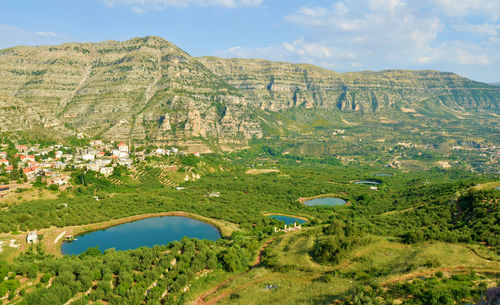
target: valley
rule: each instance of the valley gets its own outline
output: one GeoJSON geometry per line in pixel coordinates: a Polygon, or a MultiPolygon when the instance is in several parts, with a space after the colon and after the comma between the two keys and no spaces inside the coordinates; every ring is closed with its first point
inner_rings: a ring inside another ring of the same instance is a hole
{"type": "Polygon", "coordinates": [[[193,57],[162,37],[148,36],[126,40],[30,47],[22,46],[0,50],[0,304],[39,305],[144,304],[479,304],[500,282],[500,135],[499,115],[500,87],[477,82],[449,72],[396,70],[339,73],[310,65],[261,60],[193,57]],[[100,234],[105,236],[68,253],[63,248],[100,234]],[[183,220],[165,227],[161,220],[183,220]]]}

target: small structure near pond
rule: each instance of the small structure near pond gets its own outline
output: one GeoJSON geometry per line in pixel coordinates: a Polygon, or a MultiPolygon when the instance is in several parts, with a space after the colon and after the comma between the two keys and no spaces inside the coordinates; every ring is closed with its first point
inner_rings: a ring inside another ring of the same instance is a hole
{"type": "Polygon", "coordinates": [[[299,230],[302,228],[300,224],[298,226],[296,222],[295,222],[293,226],[289,225],[288,227],[285,223],[284,228],[285,229],[279,229],[276,227],[274,227],[274,232],[289,232],[299,230]]]}
{"type": "Polygon", "coordinates": [[[37,231],[32,231],[28,232],[26,239],[27,243],[33,243],[33,244],[38,242],[38,236],[36,232],[37,231]]]}

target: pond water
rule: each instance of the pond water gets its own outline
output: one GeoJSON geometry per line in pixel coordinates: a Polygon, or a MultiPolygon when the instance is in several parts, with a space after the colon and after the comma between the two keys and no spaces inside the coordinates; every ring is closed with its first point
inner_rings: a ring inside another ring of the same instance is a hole
{"type": "Polygon", "coordinates": [[[307,222],[306,220],[299,218],[291,216],[280,215],[276,215],[272,214],[274,215],[268,215],[268,217],[282,221],[286,224],[294,224],[295,222],[298,224],[303,224],[307,222]]]}
{"type": "Polygon", "coordinates": [[[373,173],[370,175],[375,176],[389,177],[393,177],[395,175],[391,173],[373,173]]]}
{"type": "Polygon", "coordinates": [[[346,204],[346,201],[340,198],[330,197],[324,197],[322,198],[317,198],[305,201],[304,204],[308,206],[333,206],[342,205],[346,204]]]}
{"type": "Polygon", "coordinates": [[[499,187],[495,187],[494,189],[496,190],[500,190],[500,185],[499,187]]]}
{"type": "Polygon", "coordinates": [[[180,240],[185,236],[192,238],[215,240],[219,239],[221,236],[218,230],[213,226],[190,218],[178,216],[163,216],[161,217],[154,217],[126,223],[100,230],[87,233],[76,237],[75,241],[67,242],[63,242],[61,249],[62,254],[77,255],[85,251],[89,248],[98,246],[99,250],[103,251],[110,248],[114,248],[117,250],[127,250],[134,249],[145,246],[150,247],[157,245],[165,245],[172,241],[180,240]]]}
{"type": "Polygon", "coordinates": [[[381,183],[376,181],[364,180],[360,181],[353,182],[356,184],[369,185],[380,185],[381,183]]]}

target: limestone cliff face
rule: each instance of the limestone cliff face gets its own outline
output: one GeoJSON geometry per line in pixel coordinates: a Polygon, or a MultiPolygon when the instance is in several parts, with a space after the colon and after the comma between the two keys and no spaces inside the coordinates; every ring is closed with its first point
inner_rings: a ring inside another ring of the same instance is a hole
{"type": "Polygon", "coordinates": [[[7,131],[46,128],[65,136],[79,132],[110,139],[136,139],[152,141],[198,141],[202,138],[221,143],[241,143],[251,138],[263,136],[261,121],[267,126],[280,123],[265,121],[270,119],[265,112],[299,108],[310,108],[386,115],[432,102],[453,109],[499,112],[500,87],[474,82],[454,74],[431,71],[408,71],[396,70],[376,72],[338,73],[313,66],[259,60],[227,59],[207,57],[195,59],[165,39],[149,36],[121,42],[111,41],[96,43],[70,43],[57,46],[19,47],[0,50],[0,131],[7,131]]]}
{"type": "Polygon", "coordinates": [[[414,106],[430,100],[439,102],[449,107],[467,109],[486,109],[499,112],[500,92],[499,88],[467,79],[454,74],[434,71],[418,71],[390,70],[375,72],[338,73],[309,65],[284,63],[262,60],[228,59],[209,57],[203,57],[198,60],[231,85],[241,90],[249,102],[260,109],[273,111],[300,106],[308,108],[316,107],[326,109],[338,109],[344,111],[358,111],[366,113],[386,113],[398,109],[402,106],[414,106]]]}
{"type": "MultiPolygon", "coordinates": [[[[49,47],[18,47],[0,51],[0,96],[6,96],[4,104],[15,99],[22,102],[18,106],[29,110],[19,112],[32,124],[43,124],[65,126],[75,131],[116,139],[129,138],[159,140],[186,139],[199,137],[219,139],[223,143],[227,138],[244,140],[261,134],[258,122],[250,118],[251,114],[241,94],[193,58],[166,40],[155,37],[134,38],[124,42],[109,41],[100,43],[75,43],[49,47]],[[30,117],[33,111],[37,120],[30,117]]],[[[2,123],[2,130],[12,130],[11,126],[2,123]]],[[[27,124],[20,124],[15,128],[21,128],[27,124]]]]}

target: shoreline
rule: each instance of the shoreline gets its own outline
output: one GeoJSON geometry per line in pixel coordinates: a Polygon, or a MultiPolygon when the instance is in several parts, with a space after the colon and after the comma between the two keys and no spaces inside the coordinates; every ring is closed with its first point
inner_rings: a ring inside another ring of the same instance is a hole
{"type": "Polygon", "coordinates": [[[268,216],[275,215],[291,217],[301,219],[307,221],[305,222],[310,222],[311,220],[303,216],[292,215],[280,213],[274,213],[270,212],[268,213],[264,213],[263,216],[268,216]]]}
{"type": "Polygon", "coordinates": [[[323,198],[327,197],[328,198],[330,197],[342,199],[346,201],[346,202],[349,201],[345,198],[342,198],[346,195],[338,194],[320,194],[322,195],[318,195],[309,197],[299,197],[298,200],[301,204],[304,204],[305,201],[311,200],[319,198],[323,198]]]}
{"type": "Polygon", "coordinates": [[[44,237],[42,242],[45,244],[47,253],[56,255],[58,257],[64,256],[61,251],[61,246],[65,239],[61,237],[56,243],[55,240],[57,236],[65,232],[64,236],[71,235],[76,236],[95,231],[105,229],[126,223],[132,222],[149,218],[168,216],[178,216],[185,217],[203,222],[216,228],[220,234],[222,239],[230,236],[234,231],[239,229],[236,224],[233,224],[222,220],[218,220],[199,215],[181,211],[172,211],[170,212],[152,213],[137,215],[90,224],[75,226],[70,226],[58,228],[54,227],[39,230],[38,234],[44,237]]]}

